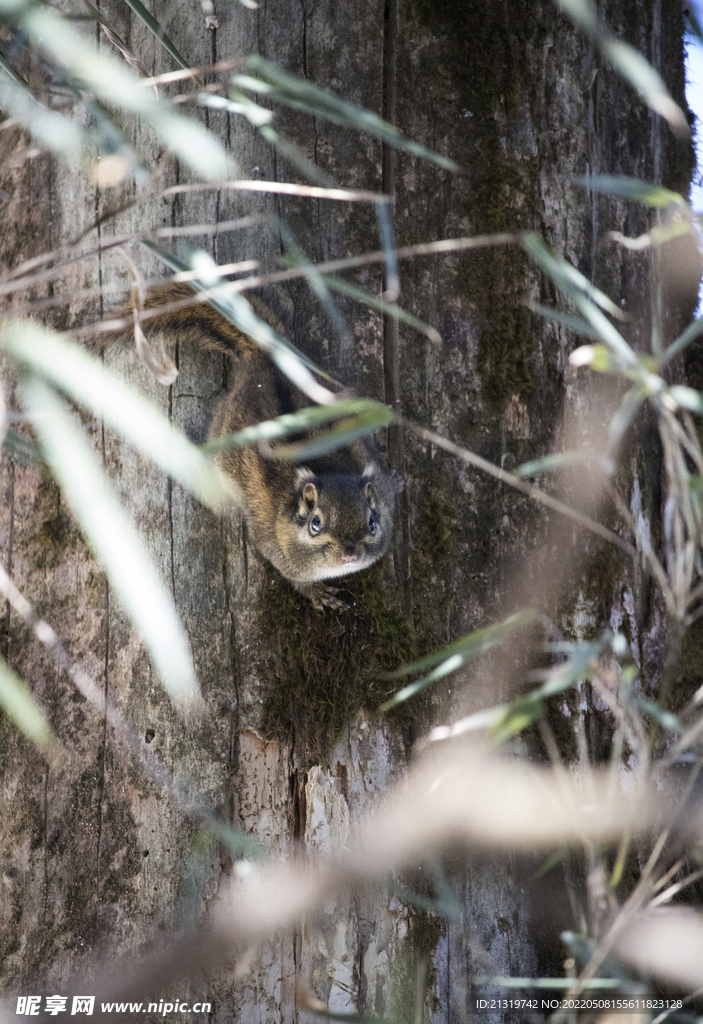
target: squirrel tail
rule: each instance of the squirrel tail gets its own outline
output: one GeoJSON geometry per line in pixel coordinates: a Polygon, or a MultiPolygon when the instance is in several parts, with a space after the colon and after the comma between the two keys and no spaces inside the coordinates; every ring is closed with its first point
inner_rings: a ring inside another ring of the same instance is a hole
{"type": "MultiPolygon", "coordinates": [[[[258,351],[256,343],[231,323],[207,302],[197,301],[197,294],[188,283],[178,282],[156,286],[148,290],[144,306],[144,313],[159,309],[156,314],[140,319],[140,327],[148,340],[161,334],[168,343],[176,333],[181,341],[194,343],[203,348],[212,349],[232,355],[237,354],[241,355],[258,351]]],[[[89,341],[87,346],[91,351],[100,354],[113,346],[128,343],[134,338],[133,314],[134,302],[117,309],[113,319],[125,319],[130,322],[125,326],[94,335],[89,341]]],[[[280,326],[268,309],[254,296],[247,296],[255,313],[277,330],[280,326]]]]}

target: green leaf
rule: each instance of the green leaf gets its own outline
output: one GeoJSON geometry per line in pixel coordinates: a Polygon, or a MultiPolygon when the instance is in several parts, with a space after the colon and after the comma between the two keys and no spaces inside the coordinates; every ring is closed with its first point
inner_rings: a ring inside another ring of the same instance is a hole
{"type": "Polygon", "coordinates": [[[581,318],[572,315],[566,314],[552,308],[539,305],[530,305],[530,309],[534,312],[551,320],[578,334],[595,339],[600,338],[597,332],[591,325],[581,318]]]}
{"type": "Polygon", "coordinates": [[[348,328],[334,300],[327,282],[308,258],[305,252],[299,244],[292,230],[283,220],[279,219],[277,226],[283,242],[286,248],[286,256],[279,261],[284,265],[299,267],[305,270],[305,276],[308,285],[321,303],[335,328],[341,336],[349,335],[348,328]]]}
{"type": "MultiPolygon", "coordinates": [[[[343,420],[352,424],[365,422],[369,424],[375,421],[376,425],[364,429],[364,434],[392,422],[393,415],[387,406],[369,399],[347,399],[329,406],[313,407],[300,410],[295,413],[283,415],[275,420],[262,422],[235,433],[212,439],[204,444],[201,450],[209,455],[213,455],[230,448],[271,441],[276,438],[302,432],[334,420],[343,420]]],[[[275,447],[271,452],[278,457],[280,449],[275,447]]]]}
{"type": "Polygon", "coordinates": [[[594,454],[584,451],[571,451],[551,454],[542,458],[525,463],[518,467],[515,472],[518,477],[528,477],[540,473],[557,471],[581,465],[592,465],[596,462],[601,469],[609,475],[615,472],[614,462],[597,459],[594,454]]]}
{"type": "Polygon", "coordinates": [[[322,455],[348,445],[361,437],[377,431],[393,422],[395,417],[390,408],[380,403],[369,402],[366,409],[352,416],[346,417],[329,430],[310,439],[297,443],[272,447],[269,453],[277,458],[289,461],[300,461],[317,458],[322,455]]]}
{"type": "Polygon", "coordinates": [[[666,389],[665,394],[671,398],[677,407],[681,407],[703,416],[703,395],[698,391],[686,386],[673,386],[666,389]]]}
{"type": "Polygon", "coordinates": [[[661,186],[632,177],[603,175],[586,176],[576,179],[578,183],[593,192],[603,193],[621,197],[645,204],[651,207],[663,207],[673,204],[688,208],[688,203],[681,195],[661,186]]]}
{"type": "Polygon", "coordinates": [[[330,288],[338,292],[411,326],[435,343],[441,343],[441,337],[438,331],[412,315],[397,305],[356,287],[345,281],[332,275],[321,275],[330,288]]]}
{"type": "MultiPolygon", "coordinates": [[[[561,978],[539,978],[492,976],[475,976],[470,978],[471,982],[476,985],[505,988],[528,989],[526,988],[566,990],[573,987],[576,981],[573,977],[561,978]]],[[[584,990],[601,989],[617,989],[627,984],[618,978],[593,978],[578,982],[584,990]]]]}
{"type": "Polygon", "coordinates": [[[22,124],[37,142],[60,155],[67,156],[82,152],[91,142],[90,134],[77,123],[60,113],[45,107],[35,99],[27,87],[8,80],[0,80],[0,106],[6,114],[15,118],[22,124]]]}
{"type": "MultiPolygon", "coordinates": [[[[166,33],[160,23],[156,20],[139,0],[124,0],[127,4],[156,37],[162,45],[184,70],[190,70],[190,65],[180,53],[166,33]]],[[[202,82],[197,76],[193,75],[194,80],[202,86],[202,82]]]]}
{"type": "Polygon", "coordinates": [[[640,94],[649,107],[662,115],[669,123],[675,133],[681,136],[690,136],[690,128],[681,108],[671,98],[661,77],[637,50],[615,38],[608,30],[591,0],[556,0],[557,4],[570,17],[574,24],[581,28],[609,59],[615,68],[640,94]]]}
{"type": "Polygon", "coordinates": [[[638,412],[648,397],[647,391],[640,386],[635,386],[628,391],[623,398],[620,405],[611,419],[608,436],[611,443],[616,444],[629,428],[638,412]]]}
{"type": "Polygon", "coordinates": [[[639,93],[647,105],[666,119],[673,131],[681,137],[690,137],[690,127],[684,113],[671,97],[661,77],[640,52],[625,42],[610,37],[602,41],[601,48],[616,69],[639,93]]]}
{"type": "Polygon", "coordinates": [[[0,658],[0,707],[16,725],[21,732],[41,750],[47,751],[54,741],[53,733],[46,718],[26,686],[4,662],[0,658]]]}
{"type": "Polygon", "coordinates": [[[614,303],[594,286],[570,264],[556,256],[539,235],[527,232],[522,238],[523,246],[530,256],[553,281],[562,292],[575,303],[585,318],[614,355],[623,369],[630,370],[637,374],[643,370],[638,356],[621,335],[600,311],[599,306],[614,316],[622,318],[622,313],[614,303]]]}
{"type": "Polygon", "coordinates": [[[661,361],[662,365],[664,365],[683,351],[695,340],[703,333],[703,318],[692,321],[686,328],[665,351],[661,361]]]}
{"type": "Polygon", "coordinates": [[[262,78],[258,79],[243,75],[236,76],[233,81],[236,86],[268,97],[292,108],[297,109],[340,125],[358,128],[368,131],[381,140],[454,172],[461,170],[456,163],[429,150],[409,140],[396,128],[369,111],[340,99],[333,94],[306,81],[282,71],[272,63],[259,56],[251,56],[247,63],[249,68],[262,78]]]}
{"type": "Polygon", "coordinates": [[[25,3],[21,0],[0,0],[0,10],[77,82],[102,101],[141,116],[173,152],[206,180],[226,180],[231,168],[231,161],[215,136],[199,124],[176,113],[170,104],[157,99],[149,89],[144,87],[141,79],[110,55],[95,48],[94,43],[76,32],[65,18],[47,5],[25,3]]]}
{"type": "Polygon", "coordinates": [[[682,725],[676,716],[670,712],[664,709],[654,701],[635,692],[634,697],[635,702],[661,726],[664,730],[682,733],[682,725]]]}
{"type": "Polygon", "coordinates": [[[219,510],[228,498],[219,473],[197,446],[193,444],[145,399],[108,371],[98,359],[61,336],[34,322],[17,320],[0,328],[0,344],[23,365],[43,377],[123,435],[138,449],[211,508],[219,510]]]}
{"type": "Polygon", "coordinates": [[[532,624],[538,617],[538,613],[530,608],[512,614],[502,622],[473,632],[450,645],[424,658],[402,667],[384,678],[391,680],[433,668],[432,672],[399,691],[378,709],[383,712],[408,699],[427,686],[501,643],[516,630],[532,624]]]}
{"type": "Polygon", "coordinates": [[[332,404],[335,400],[334,394],[317,383],[307,368],[311,367],[322,376],[327,376],[255,314],[250,305],[242,295],[227,287],[227,283],[219,274],[217,266],[208,254],[201,252],[192,253],[188,263],[162,249],[151,241],[142,240],[142,244],[157,255],[166,265],[177,272],[188,271],[197,267],[203,276],[190,282],[195,291],[201,291],[221,285],[223,289],[209,299],[210,304],[228,320],[259,344],[283,373],[310,398],[320,404],[332,404]]]}
{"type": "Polygon", "coordinates": [[[190,649],[177,617],[171,596],[152,565],[139,535],[125,515],[79,425],[63,406],[55,392],[37,377],[32,376],[22,385],[25,404],[45,458],[64,493],[94,553],[104,566],[110,582],[131,620],[141,634],[158,671],[172,698],[178,702],[193,702],[199,695],[190,649]]]}

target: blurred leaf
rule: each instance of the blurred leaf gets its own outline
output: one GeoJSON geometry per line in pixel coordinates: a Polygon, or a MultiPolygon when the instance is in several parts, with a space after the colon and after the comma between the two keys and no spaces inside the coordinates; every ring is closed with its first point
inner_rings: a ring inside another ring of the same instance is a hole
{"type": "Polygon", "coordinates": [[[143,86],[141,80],[111,55],[97,50],[92,41],[81,36],[58,12],[43,4],[30,4],[22,0],[0,0],[0,11],[74,79],[104,102],[139,115],[147,121],[165,144],[195,171],[207,180],[221,180],[227,178],[231,167],[231,161],[215,136],[199,124],[176,113],[168,103],[156,99],[150,90],[143,86]]]}
{"type": "Polygon", "coordinates": [[[703,43],[703,31],[696,13],[692,5],[689,3],[684,5],[684,10],[685,32],[700,43],[703,43]]]}
{"type": "Polygon", "coordinates": [[[249,58],[247,64],[250,69],[261,76],[263,80],[241,75],[236,76],[232,81],[239,87],[261,94],[286,105],[340,125],[358,128],[368,131],[381,140],[436,164],[446,169],[456,172],[460,170],[457,164],[405,138],[399,130],[369,111],[340,99],[333,94],[312,84],[282,71],[270,62],[256,55],[249,58]]]}
{"type": "Polygon", "coordinates": [[[611,37],[601,41],[601,49],[610,60],[614,67],[636,90],[649,107],[666,119],[673,131],[680,137],[689,137],[691,132],[688,122],[683,112],[670,95],[661,77],[638,50],[626,43],[611,37]]]}
{"type": "Polygon", "coordinates": [[[553,281],[565,295],[573,301],[604,343],[610,350],[623,368],[639,374],[642,368],[639,358],[622,336],[600,311],[597,305],[614,316],[622,318],[622,313],[615,304],[596,288],[572,266],[555,255],[539,235],[527,232],[522,238],[523,246],[531,257],[553,281]]]}
{"type": "Polygon", "coordinates": [[[545,711],[544,701],[548,698],[563,692],[590,675],[593,661],[611,641],[613,635],[607,632],[599,640],[571,645],[565,648],[569,653],[568,660],[548,672],[544,683],[536,689],[505,706],[501,715],[492,726],[492,737],[497,742],[502,742],[532,725],[534,721],[542,717],[545,711]]]}
{"type": "Polygon", "coordinates": [[[656,702],[637,693],[634,693],[634,702],[638,705],[658,723],[664,730],[669,731],[682,732],[682,726],[677,717],[670,712],[662,708],[656,702]]]}
{"type": "Polygon", "coordinates": [[[228,448],[239,447],[301,432],[328,422],[338,419],[367,415],[381,416],[383,411],[392,419],[392,415],[388,407],[369,399],[355,399],[341,400],[330,406],[319,406],[300,410],[295,413],[283,415],[275,420],[267,421],[248,427],[237,433],[211,439],[202,446],[201,450],[209,455],[213,455],[228,448]]]}
{"type": "MultiPolygon", "coordinates": [[[[470,978],[472,984],[479,986],[491,986],[503,988],[528,988],[565,990],[573,987],[575,983],[575,978],[529,978],[494,976],[474,976],[470,978]]],[[[623,983],[619,978],[591,978],[579,982],[579,986],[585,990],[602,989],[619,989],[623,983]]]]}
{"type": "Polygon", "coordinates": [[[8,430],[3,441],[3,446],[7,453],[18,462],[27,466],[39,466],[44,464],[44,462],[40,448],[32,441],[11,430],[8,430]]]}
{"type": "Polygon", "coordinates": [[[25,403],[44,455],[76,516],[93,551],[105,568],[110,582],[131,620],[142,636],[157,669],[172,698],[179,702],[192,702],[200,695],[189,646],[176,615],[171,596],[152,565],[138,533],[125,516],[80,426],[62,405],[55,392],[37,377],[31,377],[22,385],[25,403]]]}
{"type": "Polygon", "coordinates": [[[324,1009],[317,1009],[312,1006],[307,1006],[307,1011],[322,1019],[339,1022],[347,1022],[347,1024],[401,1024],[400,1020],[381,1017],[335,1012],[324,1009]]]}
{"type": "Polygon", "coordinates": [[[349,336],[348,328],[331,294],[328,283],[308,258],[306,254],[299,244],[291,229],[284,221],[279,219],[278,229],[287,251],[285,257],[281,261],[283,265],[299,267],[305,270],[305,275],[307,283],[322,305],[335,328],[341,336],[349,336]]]}
{"type": "Polygon", "coordinates": [[[689,387],[683,386],[672,386],[667,388],[665,393],[672,399],[677,407],[681,407],[700,415],[703,414],[703,397],[700,392],[689,387]]]}
{"type": "Polygon", "coordinates": [[[643,203],[651,207],[664,207],[672,203],[683,207],[688,208],[688,203],[681,195],[659,185],[653,184],[634,177],[602,175],[578,177],[577,182],[591,191],[613,195],[643,203]]]}
{"type": "Polygon", "coordinates": [[[629,45],[615,38],[608,30],[592,0],[555,0],[559,7],[570,17],[574,24],[583,30],[611,62],[616,71],[637,90],[649,107],[662,115],[677,135],[690,136],[690,128],[683,112],[671,97],[661,77],[639,52],[629,45]]]}
{"type": "Polygon", "coordinates": [[[48,380],[123,435],[137,448],[207,505],[215,509],[221,508],[227,496],[219,473],[198,448],[179,431],[149,402],[108,371],[99,360],[69,341],[36,323],[27,321],[6,324],[0,331],[0,341],[5,349],[26,367],[48,380]]]}
{"type": "Polygon", "coordinates": [[[693,321],[685,329],[665,351],[661,361],[662,366],[678,355],[703,333],[703,317],[693,321]]]}
{"type": "Polygon", "coordinates": [[[598,332],[588,323],[584,320],[575,316],[563,313],[557,310],[539,305],[529,305],[531,310],[553,321],[578,334],[595,339],[599,338],[598,332]]]}
{"type": "Polygon", "coordinates": [[[609,430],[609,438],[612,444],[618,443],[633,421],[637,413],[647,398],[647,393],[644,388],[637,386],[630,389],[623,398],[620,405],[611,419],[609,430]]]}
{"type": "Polygon", "coordinates": [[[501,643],[516,630],[532,624],[538,617],[538,613],[530,608],[516,612],[500,623],[475,631],[437,652],[410,664],[402,667],[384,678],[392,680],[436,666],[428,675],[398,691],[395,695],[379,707],[379,711],[384,712],[413,696],[427,686],[501,643]]]}
{"type": "Polygon", "coordinates": [[[441,343],[441,337],[438,331],[417,318],[397,305],[365,291],[333,275],[323,275],[323,280],[334,290],[355,300],[409,325],[427,337],[435,343],[441,343]]]}
{"type": "MultiPolygon", "coordinates": [[[[156,37],[162,45],[184,70],[190,70],[190,65],[180,53],[166,33],[161,25],[149,12],[139,0],[124,0],[138,17],[150,30],[156,37]]],[[[197,76],[193,75],[194,80],[202,86],[202,82],[197,76]]]]}
{"type": "Polygon", "coordinates": [[[269,448],[269,454],[276,458],[288,461],[299,461],[317,458],[322,455],[348,445],[361,437],[377,431],[393,422],[395,417],[392,411],[383,404],[369,401],[367,408],[342,420],[329,430],[310,439],[295,443],[269,448]]]}
{"type": "Polygon", "coordinates": [[[395,240],[390,212],[387,203],[376,203],[376,210],[381,244],[384,254],[385,276],[385,298],[391,303],[396,303],[400,292],[399,272],[395,240]]]}
{"type": "Polygon", "coordinates": [[[260,133],[283,157],[296,170],[305,177],[322,187],[328,187],[332,182],[331,178],[322,172],[316,164],[309,160],[297,146],[285,138],[275,129],[271,123],[273,116],[272,112],[266,108],[262,107],[240,92],[232,90],[230,94],[232,105],[238,109],[231,111],[243,114],[260,133]]]}
{"type": "Polygon", "coordinates": [[[50,725],[25,684],[15,674],[0,658],[0,707],[14,723],[23,734],[42,750],[46,750],[52,745],[54,738],[50,725]]]}
{"type": "Polygon", "coordinates": [[[535,233],[529,232],[523,235],[521,239],[524,247],[533,260],[549,275],[557,286],[570,296],[586,297],[616,318],[623,319],[623,314],[616,304],[598,289],[573,266],[555,254],[542,237],[535,233]]]}
{"type": "Polygon", "coordinates": [[[77,123],[60,113],[45,107],[35,99],[28,87],[9,80],[4,81],[0,79],[0,106],[7,115],[13,117],[22,124],[37,142],[54,152],[67,156],[82,152],[90,144],[91,138],[89,132],[77,123]]]}
{"type": "Polygon", "coordinates": [[[609,233],[610,238],[631,251],[641,251],[651,246],[662,245],[682,236],[693,232],[691,222],[677,214],[670,222],[662,225],[655,225],[645,234],[632,238],[615,231],[609,233]]]}
{"type": "Polygon", "coordinates": [[[519,477],[528,477],[540,473],[558,471],[576,466],[597,464],[601,470],[610,475],[615,471],[614,463],[597,458],[594,454],[584,451],[572,451],[551,454],[542,458],[525,463],[518,467],[514,473],[519,477]]]}
{"type": "Polygon", "coordinates": [[[163,250],[152,241],[142,240],[142,244],[157,255],[168,266],[176,272],[195,270],[202,274],[202,278],[189,282],[195,291],[208,290],[219,285],[224,286],[221,292],[209,299],[210,304],[228,320],[259,344],[283,373],[312,400],[325,405],[334,403],[335,395],[317,383],[307,368],[311,367],[319,376],[327,377],[313,362],[303,355],[255,314],[251,306],[241,294],[227,288],[227,283],[219,274],[217,266],[208,254],[201,252],[192,253],[188,263],[163,250]]]}

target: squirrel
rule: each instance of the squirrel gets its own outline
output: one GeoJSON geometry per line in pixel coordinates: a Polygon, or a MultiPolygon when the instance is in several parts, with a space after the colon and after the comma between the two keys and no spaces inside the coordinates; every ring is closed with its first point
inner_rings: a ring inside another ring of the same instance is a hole
{"type": "MultiPolygon", "coordinates": [[[[346,608],[336,589],[322,582],[366,569],[386,553],[393,539],[397,495],[405,486],[398,472],[381,467],[374,441],[369,436],[298,466],[275,458],[275,443],[269,456],[256,446],[227,449],[214,456],[217,467],[233,485],[235,507],[246,522],[255,548],[318,610],[346,608]]],[[[229,354],[235,361],[235,385],[217,405],[207,439],[219,438],[256,424],[307,407],[311,403],[271,361],[256,343],[206,302],[160,313],[141,322],[145,336],[178,334],[181,340],[229,354]]],[[[148,290],[143,309],[153,309],[195,296],[189,284],[169,283],[148,290]]],[[[101,335],[90,345],[97,353],[132,336],[132,327],[101,335]]],[[[280,334],[282,325],[255,295],[249,299],[256,314],[280,334]]],[[[131,316],[132,306],[121,309],[122,315],[131,316]]]]}

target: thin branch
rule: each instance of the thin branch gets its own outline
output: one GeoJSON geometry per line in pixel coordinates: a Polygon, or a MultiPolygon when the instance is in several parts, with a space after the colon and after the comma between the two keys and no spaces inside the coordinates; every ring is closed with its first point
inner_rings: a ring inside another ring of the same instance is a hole
{"type": "Polygon", "coordinates": [[[529,497],[576,522],[581,526],[618,547],[632,558],[637,558],[637,550],[618,535],[591,518],[567,505],[535,486],[491,463],[482,457],[403,417],[399,417],[399,422],[412,432],[485,472],[529,497]]]}

